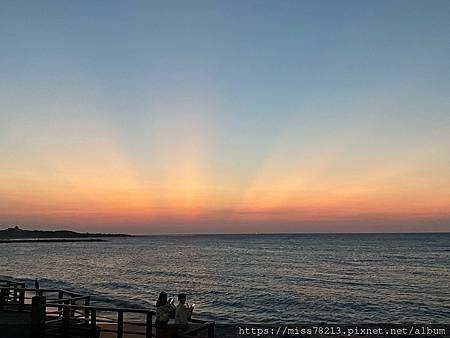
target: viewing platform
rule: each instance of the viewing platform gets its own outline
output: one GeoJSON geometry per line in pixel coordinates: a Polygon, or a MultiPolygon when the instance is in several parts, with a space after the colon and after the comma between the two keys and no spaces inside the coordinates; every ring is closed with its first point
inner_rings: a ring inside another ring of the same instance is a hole
{"type": "Polygon", "coordinates": [[[70,338],[142,338],[159,337],[170,338],[177,337],[182,338],[195,337],[214,337],[214,322],[195,319],[191,319],[187,328],[181,330],[173,325],[169,325],[164,329],[156,328],[154,322],[156,311],[149,309],[138,309],[91,305],[91,295],[85,295],[61,289],[43,289],[27,288],[25,283],[12,280],[0,280],[0,326],[2,338],[53,338],[57,337],[70,338]]]}

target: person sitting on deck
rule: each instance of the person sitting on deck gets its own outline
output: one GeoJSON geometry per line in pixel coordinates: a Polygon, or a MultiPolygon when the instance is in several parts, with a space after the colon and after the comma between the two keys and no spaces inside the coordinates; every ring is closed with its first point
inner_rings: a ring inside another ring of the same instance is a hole
{"type": "Polygon", "coordinates": [[[187,325],[190,318],[191,318],[194,307],[195,306],[189,306],[186,302],[187,297],[186,294],[179,294],[178,297],[179,304],[177,305],[175,313],[175,324],[180,325],[187,325]]]}
{"type": "Polygon", "coordinates": [[[174,311],[175,307],[172,302],[168,302],[167,297],[167,293],[165,292],[161,292],[156,303],[156,316],[155,323],[157,326],[166,325],[168,322],[171,315],[174,311]]]}

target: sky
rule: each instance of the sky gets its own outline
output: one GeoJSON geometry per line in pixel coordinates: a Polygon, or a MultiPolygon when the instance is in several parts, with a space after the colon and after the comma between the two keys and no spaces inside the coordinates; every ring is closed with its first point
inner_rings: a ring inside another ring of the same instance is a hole
{"type": "Polygon", "coordinates": [[[320,232],[387,232],[450,231],[450,1],[319,1],[195,1],[13,1],[0,2],[0,228],[15,225],[28,228],[137,233],[320,232]]]}

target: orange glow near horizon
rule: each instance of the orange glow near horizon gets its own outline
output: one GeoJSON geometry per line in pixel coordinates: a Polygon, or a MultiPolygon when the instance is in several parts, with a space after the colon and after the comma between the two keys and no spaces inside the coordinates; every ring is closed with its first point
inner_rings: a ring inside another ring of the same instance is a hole
{"type": "MultiPolygon", "coordinates": [[[[283,150],[283,145],[273,148],[274,153],[267,157],[261,168],[247,184],[233,184],[232,177],[218,177],[216,173],[208,171],[206,136],[203,130],[185,120],[182,133],[176,140],[165,141],[163,135],[174,134],[169,130],[162,130],[156,143],[161,146],[152,157],[152,173],[146,174],[144,169],[138,170],[105,132],[96,131],[96,138],[87,142],[73,142],[69,152],[64,144],[53,144],[42,153],[35,153],[40,157],[39,166],[28,164],[32,157],[1,168],[0,217],[17,223],[34,224],[72,225],[82,223],[94,225],[97,230],[112,224],[134,224],[133,232],[152,233],[154,223],[235,223],[328,221],[381,218],[399,220],[445,218],[449,216],[449,184],[445,173],[439,173],[440,167],[431,167],[427,161],[428,148],[423,152],[389,161],[389,165],[375,167],[372,161],[352,163],[342,152],[351,146],[347,141],[345,145],[302,150],[306,161],[283,150]],[[348,161],[346,166],[337,161],[348,161]]],[[[276,231],[276,227],[266,229],[276,231]]]]}

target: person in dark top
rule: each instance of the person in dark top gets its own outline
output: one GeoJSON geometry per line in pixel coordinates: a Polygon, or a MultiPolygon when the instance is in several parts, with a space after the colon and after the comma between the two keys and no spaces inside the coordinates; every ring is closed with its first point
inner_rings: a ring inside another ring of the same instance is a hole
{"type": "Polygon", "coordinates": [[[156,317],[155,321],[156,331],[156,337],[160,338],[173,337],[175,336],[173,330],[167,325],[169,321],[170,317],[173,317],[175,311],[175,307],[173,304],[173,299],[168,300],[166,292],[161,292],[156,303],[156,317]]]}
{"type": "Polygon", "coordinates": [[[174,312],[175,308],[172,302],[168,302],[167,296],[167,292],[161,292],[156,303],[156,315],[155,324],[158,326],[165,325],[168,323],[169,319],[174,312]]]}

